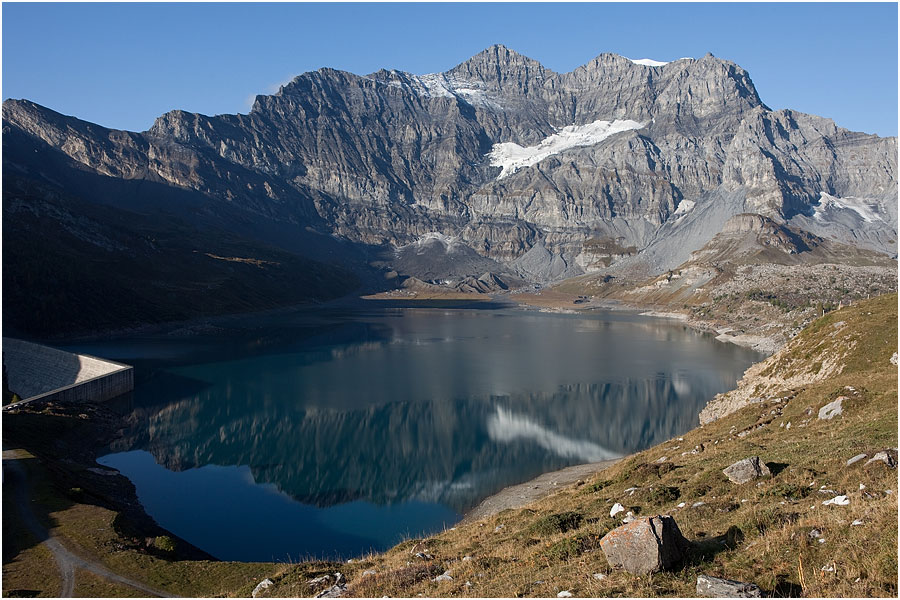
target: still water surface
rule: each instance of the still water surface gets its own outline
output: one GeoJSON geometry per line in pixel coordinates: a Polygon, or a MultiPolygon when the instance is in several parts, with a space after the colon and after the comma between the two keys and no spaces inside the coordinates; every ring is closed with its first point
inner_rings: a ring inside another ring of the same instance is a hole
{"type": "Polygon", "coordinates": [[[516,310],[375,309],[337,312],[324,310],[230,322],[224,326],[82,345],[74,349],[135,364],[137,388],[124,407],[131,427],[100,461],[130,477],[147,512],[166,528],[217,557],[228,560],[296,560],[309,557],[344,558],[389,547],[405,537],[431,533],[453,525],[466,510],[502,488],[569,465],[617,457],[661,442],[695,427],[699,410],[713,394],[733,388],[737,379],[760,355],[692,331],[677,322],[606,312],[588,316],[546,314],[516,310]]]}

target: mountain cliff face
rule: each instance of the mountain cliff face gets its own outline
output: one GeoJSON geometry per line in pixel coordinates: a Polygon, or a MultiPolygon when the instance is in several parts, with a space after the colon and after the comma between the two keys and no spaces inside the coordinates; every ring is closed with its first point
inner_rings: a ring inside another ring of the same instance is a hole
{"type": "MultiPolygon", "coordinates": [[[[613,54],[603,54],[570,73],[558,74],[502,46],[493,46],[445,73],[422,75],[383,70],[364,76],[328,69],[302,74],[270,96],[258,96],[249,114],[207,116],[174,110],[158,118],[148,131],[139,133],[111,130],[56,113],[25,100],[4,102],[4,174],[62,185],[87,173],[115,182],[145,182],[187,192],[205,215],[174,202],[160,210],[250,236],[308,256],[317,252],[321,237],[344,245],[316,259],[367,262],[375,251],[401,247],[435,233],[460,240],[486,258],[508,265],[537,246],[566,269],[532,268],[529,273],[574,273],[612,267],[596,261],[590,248],[611,243],[636,250],[611,262],[656,273],[681,263],[716,234],[731,216],[749,211],[832,238],[896,256],[897,139],[850,132],[825,119],[788,110],[772,111],[762,103],[745,69],[710,55],[650,67],[613,54]],[[35,164],[35,154],[53,158],[35,164]]],[[[81,186],[80,198],[129,210],[147,210],[151,199],[138,206],[129,193],[103,193],[81,186]]]]}

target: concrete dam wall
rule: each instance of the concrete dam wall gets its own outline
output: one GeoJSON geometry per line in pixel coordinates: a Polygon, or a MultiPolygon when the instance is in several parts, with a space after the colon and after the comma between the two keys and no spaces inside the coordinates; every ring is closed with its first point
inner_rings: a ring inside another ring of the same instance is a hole
{"type": "Polygon", "coordinates": [[[2,345],[3,361],[7,374],[9,389],[23,400],[15,405],[37,401],[57,401],[68,402],[91,401],[105,401],[133,390],[133,367],[126,365],[86,355],[75,354],[33,343],[10,338],[3,338],[2,345]]]}

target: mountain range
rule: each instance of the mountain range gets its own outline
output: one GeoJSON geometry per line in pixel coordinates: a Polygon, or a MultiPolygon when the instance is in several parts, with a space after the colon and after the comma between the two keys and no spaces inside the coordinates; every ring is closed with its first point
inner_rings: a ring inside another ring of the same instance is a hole
{"type": "Polygon", "coordinates": [[[737,215],[761,215],[751,229],[784,227],[786,244],[829,248],[830,255],[875,254],[897,258],[897,139],[847,131],[826,118],[765,106],[744,68],[711,55],[664,63],[603,54],[569,73],[557,73],[499,44],[442,73],[418,75],[387,69],[363,76],[326,68],[299,75],[272,95],[258,95],[248,114],[208,116],[176,110],[160,116],[149,130],[140,133],[107,129],[20,99],[3,103],[3,209],[4,327],[30,334],[91,330],[330,299],[357,289],[387,289],[410,277],[449,287],[465,285],[489,292],[531,283],[544,284],[583,274],[656,276],[689,261],[737,215]]]}

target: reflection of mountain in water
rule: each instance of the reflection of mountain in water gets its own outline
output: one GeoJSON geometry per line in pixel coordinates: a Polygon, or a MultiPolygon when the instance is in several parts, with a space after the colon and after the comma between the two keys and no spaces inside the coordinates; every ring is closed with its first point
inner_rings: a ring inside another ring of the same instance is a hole
{"type": "Polygon", "coordinates": [[[580,384],[560,387],[557,392],[495,396],[481,399],[399,402],[342,410],[268,402],[223,393],[210,388],[161,408],[135,408],[130,418],[133,425],[112,450],[147,449],[167,469],[182,470],[208,464],[249,465],[256,481],[270,483],[304,503],[326,506],[360,498],[377,503],[394,503],[411,499],[444,503],[460,513],[501,488],[568,465],[608,458],[652,445],[695,426],[697,412],[709,397],[734,383],[726,380],[671,378],[660,375],[646,380],[628,380],[623,384],[580,384]]]}

